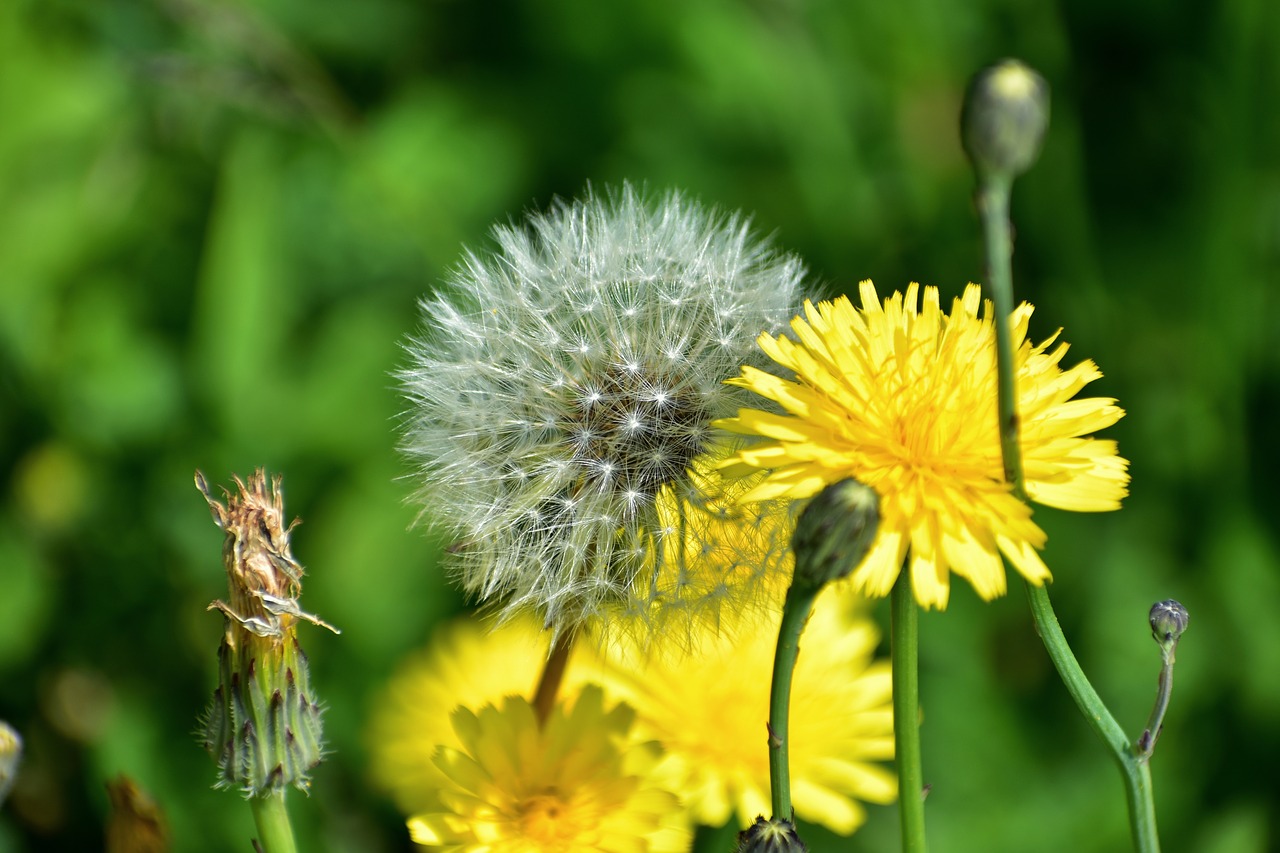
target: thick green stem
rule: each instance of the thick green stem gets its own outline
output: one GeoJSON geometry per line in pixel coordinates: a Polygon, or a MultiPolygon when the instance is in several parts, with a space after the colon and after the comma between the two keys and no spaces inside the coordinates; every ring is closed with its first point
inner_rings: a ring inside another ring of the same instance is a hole
{"type": "Polygon", "coordinates": [[[1022,466],[1019,442],[1020,429],[1017,412],[1014,357],[1009,321],[1013,299],[1010,258],[1012,250],[1009,204],[1011,184],[1008,180],[993,179],[980,186],[976,197],[986,243],[988,297],[993,301],[997,344],[999,427],[1003,462],[1006,482],[1013,484],[1015,493],[1024,500],[1022,466]]]}
{"type": "Polygon", "coordinates": [[[821,587],[797,587],[793,584],[787,592],[774,660],[770,697],[769,740],[770,773],[773,819],[794,820],[790,792],[789,759],[789,703],[793,674],[799,651],[799,640],[821,587]]]}
{"type": "MultiPolygon", "coordinates": [[[[1124,783],[1135,850],[1144,853],[1158,853],[1159,848],[1149,768],[1089,682],[1069,646],[1057,620],[1045,587],[1026,583],[1036,628],[1061,678],[1084,717],[1110,751],[1121,772],[1124,783]]],[[[976,198],[982,222],[987,260],[987,293],[993,303],[997,341],[999,425],[1005,476],[1018,497],[1026,501],[1019,439],[1014,360],[1009,319],[1013,309],[1011,224],[1009,218],[1010,180],[995,178],[980,182],[976,198]]]]}
{"type": "Polygon", "coordinates": [[[248,798],[254,818],[258,835],[258,845],[262,853],[296,853],[297,849],[285,804],[285,791],[279,790],[270,794],[248,798]]]}
{"type": "Polygon", "coordinates": [[[895,758],[898,774],[900,820],[903,853],[923,853],[926,849],[924,823],[924,794],[919,731],[918,644],[918,611],[912,588],[908,562],[902,569],[891,593],[891,653],[895,758]]]}
{"type": "Polygon", "coordinates": [[[1143,853],[1159,853],[1160,848],[1149,764],[1144,760],[1129,761],[1126,757],[1122,771],[1125,777],[1126,798],[1130,816],[1131,834],[1135,851],[1143,853]]]}

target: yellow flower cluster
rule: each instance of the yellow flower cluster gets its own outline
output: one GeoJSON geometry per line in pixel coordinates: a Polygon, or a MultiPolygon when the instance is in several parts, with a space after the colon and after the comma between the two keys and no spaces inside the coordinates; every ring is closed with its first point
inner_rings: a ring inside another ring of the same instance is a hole
{"type": "MultiPolygon", "coordinates": [[[[751,439],[690,460],[683,473],[688,489],[655,488],[649,524],[625,547],[635,558],[626,621],[652,629],[629,636],[595,626],[608,643],[578,643],[555,706],[543,720],[527,699],[548,656],[548,632],[508,611],[493,632],[468,619],[446,627],[424,654],[404,664],[377,705],[370,735],[375,777],[406,812],[413,840],[434,849],[464,853],[661,853],[687,849],[696,825],[746,824],[771,810],[766,724],[782,593],[791,569],[791,505],[851,476],[879,494],[881,519],[876,541],[845,589],[825,589],[811,614],[792,685],[789,745],[795,808],[798,817],[849,834],[865,820],[864,803],[889,803],[896,797],[896,780],[883,764],[894,757],[890,670],[874,657],[879,638],[860,597],[886,595],[909,558],[915,599],[924,607],[946,607],[952,572],[966,579],[987,600],[1005,591],[1004,557],[1033,584],[1050,578],[1038,552],[1046,537],[1004,479],[998,425],[993,316],[972,284],[944,315],[936,289],[914,286],[881,302],[870,282],[863,282],[859,309],[846,298],[812,305],[790,323],[794,338],[764,334],[758,344],[788,378],[748,366],[731,383],[767,399],[771,409],[744,409],[715,425],[751,439]],[[703,606],[710,598],[732,606],[711,612],[703,606]],[[696,618],[669,621],[686,610],[696,618]]],[[[1026,492],[1036,502],[1077,511],[1113,510],[1127,491],[1127,464],[1111,441],[1089,436],[1124,416],[1112,399],[1073,397],[1101,374],[1089,360],[1063,370],[1066,344],[1026,340],[1031,307],[1024,304],[1004,319],[1012,327],[1026,492]]]]}
{"type": "MultiPolygon", "coordinates": [[[[392,679],[379,703],[370,729],[375,778],[408,815],[417,842],[450,851],[687,851],[691,831],[697,824],[720,825],[733,817],[743,825],[769,810],[769,772],[765,730],[772,659],[778,624],[778,616],[743,620],[707,637],[691,654],[620,642],[598,652],[585,643],[574,654],[559,705],[540,730],[525,698],[547,653],[546,634],[529,621],[508,622],[492,632],[471,618],[448,625],[422,655],[407,662],[392,679]]],[[[888,663],[872,660],[878,639],[876,627],[838,591],[828,591],[815,609],[795,676],[792,730],[792,765],[798,815],[842,833],[852,832],[866,817],[859,801],[887,803],[895,796],[894,776],[879,763],[893,757],[888,663]]]]}

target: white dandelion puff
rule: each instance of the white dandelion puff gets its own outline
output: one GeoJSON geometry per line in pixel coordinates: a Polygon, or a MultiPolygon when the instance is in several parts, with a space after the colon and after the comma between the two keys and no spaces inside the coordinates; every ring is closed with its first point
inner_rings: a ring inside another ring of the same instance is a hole
{"type": "Polygon", "coordinates": [[[456,538],[450,554],[462,586],[506,616],[530,608],[557,632],[609,614],[644,615],[716,605],[729,584],[723,577],[688,581],[699,570],[741,575],[739,563],[754,562],[758,576],[777,566],[785,535],[767,537],[765,552],[702,569],[689,564],[698,553],[735,551],[730,541],[691,545],[700,534],[725,539],[716,497],[703,491],[715,479],[699,458],[727,450],[726,435],[711,429],[712,420],[734,415],[748,399],[724,381],[761,358],[755,340],[762,332],[777,333],[791,317],[804,271],[799,261],[752,235],[743,217],[707,211],[672,191],[651,206],[628,185],[615,194],[559,204],[519,226],[497,227],[493,254],[469,253],[447,287],[422,303],[426,330],[408,345],[412,363],[398,375],[409,402],[402,450],[420,469],[418,496],[427,519],[456,538]]]}

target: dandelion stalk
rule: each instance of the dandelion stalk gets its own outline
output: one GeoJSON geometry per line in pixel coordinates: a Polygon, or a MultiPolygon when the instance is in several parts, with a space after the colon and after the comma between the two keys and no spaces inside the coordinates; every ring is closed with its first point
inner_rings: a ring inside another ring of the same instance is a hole
{"type": "MultiPolygon", "coordinates": [[[[1027,500],[1022,468],[1014,375],[1015,367],[1009,318],[1013,308],[1011,220],[1008,211],[1013,179],[1035,161],[1048,118],[1048,88],[1040,77],[1017,61],[1007,61],[978,73],[970,87],[961,120],[964,141],[978,180],[976,200],[983,231],[987,264],[987,295],[993,302],[997,342],[998,402],[1001,448],[1006,477],[1018,499],[1027,500]]],[[[1112,754],[1123,776],[1135,851],[1155,853],[1159,850],[1149,769],[1139,750],[1131,743],[1088,680],[1066,641],[1044,585],[1028,581],[1026,585],[1036,629],[1057,671],[1085,718],[1112,754]]]]}
{"type": "Polygon", "coordinates": [[[1073,653],[1061,629],[1045,587],[1027,583],[1026,587],[1037,632],[1062,680],[1088,723],[1110,751],[1120,770],[1125,789],[1134,849],[1140,853],[1156,853],[1160,850],[1149,767],[1118,724],[1088,680],[1073,653]]]}
{"type": "Polygon", "coordinates": [[[565,672],[573,644],[573,632],[562,634],[557,638],[545,663],[536,689],[532,705],[540,725],[545,723],[556,703],[556,697],[565,672]]]}
{"type": "Polygon", "coordinates": [[[258,834],[258,843],[263,853],[296,853],[297,849],[291,825],[285,804],[285,790],[279,790],[266,795],[251,797],[249,801],[258,834]]]}
{"type": "Polygon", "coordinates": [[[847,576],[863,561],[875,537],[879,523],[879,498],[873,490],[850,477],[826,487],[809,504],[798,518],[792,542],[796,562],[794,575],[785,599],[773,669],[770,699],[769,731],[771,799],[774,820],[792,822],[793,812],[790,791],[789,751],[790,740],[789,705],[793,675],[799,652],[799,640],[817,597],[826,584],[847,576]]]}
{"type": "Polygon", "coordinates": [[[787,592],[774,661],[770,701],[769,740],[770,773],[772,813],[775,819],[793,821],[793,810],[790,791],[789,749],[790,732],[789,707],[792,679],[799,652],[799,639],[821,587],[798,588],[794,584],[787,592]]]}
{"type": "Polygon", "coordinates": [[[902,849],[908,853],[922,853],[926,850],[924,820],[923,781],[919,725],[918,648],[918,612],[911,584],[910,564],[904,566],[891,594],[891,644],[895,761],[898,772],[900,822],[902,837],[902,849]]]}

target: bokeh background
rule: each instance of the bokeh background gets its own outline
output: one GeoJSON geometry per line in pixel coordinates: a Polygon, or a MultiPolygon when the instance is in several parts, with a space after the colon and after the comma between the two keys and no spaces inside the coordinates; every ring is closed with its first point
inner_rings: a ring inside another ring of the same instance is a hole
{"type": "MultiPolygon", "coordinates": [[[[1190,4],[1138,0],[826,2],[795,0],[491,0],[4,0],[0,13],[0,711],[28,740],[20,784],[0,812],[0,852],[100,849],[108,778],[125,771],[162,802],[180,851],[247,850],[253,824],[236,796],[211,790],[212,768],[191,733],[212,689],[220,620],[204,607],[225,592],[219,534],[191,480],[197,466],[221,485],[261,464],[286,476],[287,511],[302,518],[294,549],[310,572],[304,604],[345,630],[306,636],[333,751],[309,796],[290,799],[304,850],[410,850],[401,818],[369,783],[362,725],[381,681],[439,620],[465,606],[441,576],[438,543],[416,528],[396,436],[401,343],[417,326],[415,302],[496,222],[623,178],[753,212],[757,227],[807,259],[822,297],[872,277],[884,292],[918,279],[954,296],[982,270],[968,173],[955,132],[962,88],[974,69],[1008,54],[1028,60],[1053,86],[1053,120],[1040,164],[1015,186],[1018,295],[1035,302],[1034,337],[1065,327],[1073,358],[1094,358],[1107,375],[1092,391],[1119,398],[1129,415],[1110,432],[1132,462],[1133,492],[1121,513],[1085,517],[1041,509],[1055,601],[1068,636],[1118,719],[1136,736],[1153,700],[1159,658],[1145,621],[1151,602],[1176,596],[1191,610],[1167,726],[1153,761],[1158,814],[1167,849],[1224,853],[1275,850],[1280,732],[1280,59],[1280,4],[1251,0],[1190,4]]],[[[1128,836],[1118,775],[1051,671],[1019,589],[987,606],[960,584],[948,612],[922,618],[923,732],[931,848],[937,853],[1125,850],[1128,836]]],[[[895,810],[873,807],[869,824],[849,842],[812,832],[815,851],[895,849],[895,810]]]]}

